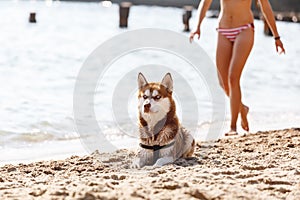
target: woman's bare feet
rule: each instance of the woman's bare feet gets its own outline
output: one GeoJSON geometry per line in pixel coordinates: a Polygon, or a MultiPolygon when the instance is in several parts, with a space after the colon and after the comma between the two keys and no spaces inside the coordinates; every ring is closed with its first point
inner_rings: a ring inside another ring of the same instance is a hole
{"type": "Polygon", "coordinates": [[[238,135],[237,131],[235,130],[237,129],[231,129],[229,132],[225,133],[225,136],[231,136],[238,135]]]}
{"type": "Polygon", "coordinates": [[[229,136],[238,135],[236,126],[235,125],[231,125],[230,132],[229,130],[226,134],[225,132],[225,136],[229,136]]]}
{"type": "Polygon", "coordinates": [[[248,107],[245,105],[243,105],[241,109],[241,113],[240,111],[241,117],[241,124],[242,128],[246,131],[249,131],[249,127],[247,117],[247,115],[249,111],[249,107],[248,107]]]}
{"type": "MultiPolygon", "coordinates": [[[[242,107],[240,112],[241,116],[241,124],[242,128],[246,131],[249,131],[249,127],[247,117],[249,111],[249,107],[243,104],[242,103],[242,107]]],[[[229,130],[226,134],[225,132],[225,136],[229,136],[238,135],[238,133],[237,133],[235,125],[232,124],[231,127],[230,132],[229,130]]]]}

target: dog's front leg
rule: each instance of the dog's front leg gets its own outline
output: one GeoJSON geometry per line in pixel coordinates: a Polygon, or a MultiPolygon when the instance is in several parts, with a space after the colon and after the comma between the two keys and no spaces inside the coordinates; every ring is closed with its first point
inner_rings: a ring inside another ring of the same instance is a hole
{"type": "Polygon", "coordinates": [[[147,159],[147,152],[143,150],[140,150],[137,155],[137,156],[133,161],[130,167],[131,168],[141,168],[146,165],[147,159]]]}
{"type": "Polygon", "coordinates": [[[158,159],[154,165],[154,167],[160,167],[167,164],[174,162],[174,158],[170,156],[168,157],[163,157],[158,159]]]}

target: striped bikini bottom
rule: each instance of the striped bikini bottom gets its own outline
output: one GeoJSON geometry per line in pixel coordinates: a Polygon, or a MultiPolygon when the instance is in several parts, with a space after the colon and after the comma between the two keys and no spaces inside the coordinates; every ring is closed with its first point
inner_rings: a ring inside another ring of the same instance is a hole
{"type": "Polygon", "coordinates": [[[240,33],[244,30],[249,28],[253,28],[254,30],[254,24],[252,23],[248,23],[250,24],[246,24],[235,28],[217,28],[216,30],[221,34],[226,37],[226,38],[232,42],[234,42],[239,33],[240,33]]]}

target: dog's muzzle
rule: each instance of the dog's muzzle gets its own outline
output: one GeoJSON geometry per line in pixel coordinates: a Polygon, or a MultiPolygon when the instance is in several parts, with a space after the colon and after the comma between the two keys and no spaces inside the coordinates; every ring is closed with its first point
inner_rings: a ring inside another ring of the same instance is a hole
{"type": "Polygon", "coordinates": [[[150,112],[150,110],[151,104],[149,103],[145,104],[144,105],[144,112],[146,113],[150,112]]]}

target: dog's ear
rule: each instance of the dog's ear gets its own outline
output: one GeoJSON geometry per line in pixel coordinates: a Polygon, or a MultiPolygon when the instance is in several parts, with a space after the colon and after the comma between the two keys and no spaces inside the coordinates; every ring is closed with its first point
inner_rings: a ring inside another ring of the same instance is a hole
{"type": "Polygon", "coordinates": [[[173,89],[173,81],[170,73],[167,73],[162,80],[161,83],[163,85],[167,88],[170,93],[172,93],[173,89]]]}
{"type": "Polygon", "coordinates": [[[147,81],[146,79],[142,73],[140,72],[138,75],[138,88],[140,89],[149,83],[147,81]]]}

